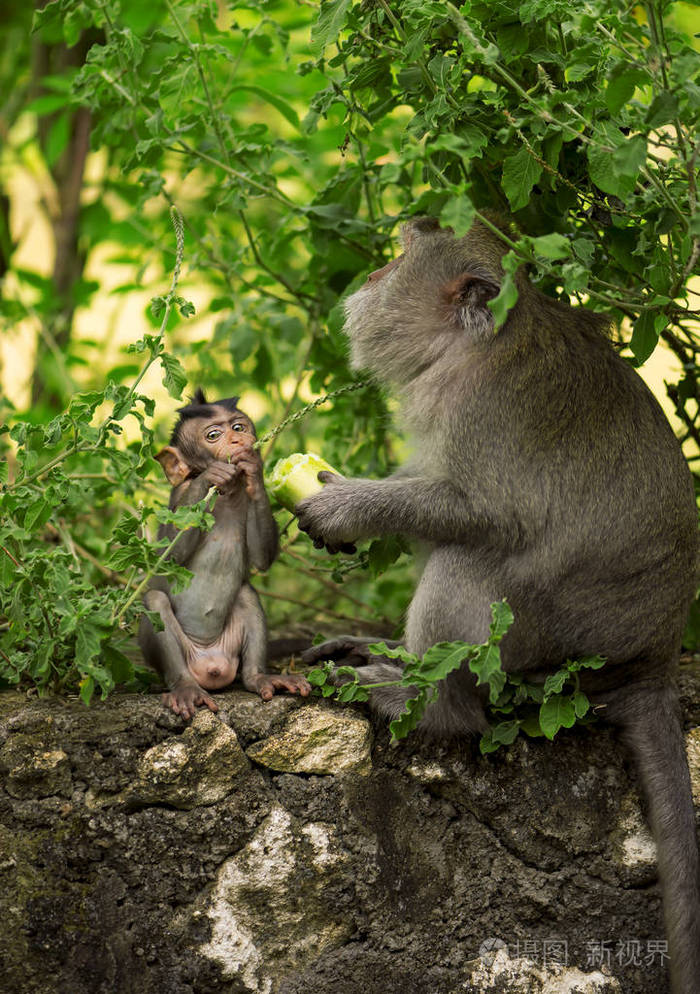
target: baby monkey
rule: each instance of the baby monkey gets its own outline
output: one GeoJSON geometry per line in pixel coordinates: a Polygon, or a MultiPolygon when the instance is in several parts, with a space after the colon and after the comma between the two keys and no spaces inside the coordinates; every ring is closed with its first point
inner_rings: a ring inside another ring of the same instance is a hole
{"type": "MultiPolygon", "coordinates": [[[[266,671],[267,637],[265,617],[258,596],[249,581],[250,565],[265,571],[278,553],[278,533],[263,483],[262,460],[254,445],[256,438],[254,423],[237,407],[238,397],[208,403],[202,390],[198,388],[191,403],[181,409],[169,444],[156,455],[172,487],[169,508],[198,503],[214,487],[218,493],[213,506],[214,526],[208,533],[195,528],[182,531],[169,556],[193,572],[192,580],[184,591],[174,595],[165,577],[154,577],[144,599],[147,609],[160,615],[164,630],[156,632],[147,615],[142,616],[138,638],[144,657],[163,677],[169,689],[162,702],[187,721],[201,704],[217,712],[219,708],[207,691],[221,690],[232,683],[240,668],[243,686],[269,701],[278,690],[307,696],[312,688],[303,676],[270,674],[266,671]]],[[[168,524],[159,529],[158,539],[173,540],[177,531],[168,524]]]]}

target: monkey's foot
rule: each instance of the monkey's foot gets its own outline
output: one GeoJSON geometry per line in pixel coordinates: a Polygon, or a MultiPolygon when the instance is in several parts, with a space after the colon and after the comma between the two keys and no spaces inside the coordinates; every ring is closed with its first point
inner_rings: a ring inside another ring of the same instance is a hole
{"type": "MultiPolygon", "coordinates": [[[[329,660],[346,665],[358,666],[367,663],[381,661],[384,657],[372,654],[369,650],[369,646],[383,640],[379,637],[373,639],[364,637],[346,636],[339,636],[312,647],[304,651],[301,656],[302,662],[306,665],[312,665],[329,660]]],[[[389,647],[393,648],[401,643],[395,642],[388,642],[389,647]]]]}
{"type": "Polygon", "coordinates": [[[185,720],[191,719],[199,706],[205,706],[215,713],[219,710],[215,702],[197,683],[180,683],[170,691],[162,694],[162,704],[171,709],[185,720]]]}
{"type": "Polygon", "coordinates": [[[262,673],[257,676],[247,688],[259,694],[262,699],[266,701],[271,700],[275,693],[284,691],[306,697],[311,693],[311,686],[306,678],[299,674],[276,674],[262,673]]]}

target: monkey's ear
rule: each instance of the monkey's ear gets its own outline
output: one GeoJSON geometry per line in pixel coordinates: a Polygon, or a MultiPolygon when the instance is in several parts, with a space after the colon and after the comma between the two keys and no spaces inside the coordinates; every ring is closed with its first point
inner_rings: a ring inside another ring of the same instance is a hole
{"type": "Polygon", "coordinates": [[[167,446],[158,453],[154,457],[161,465],[169,482],[173,486],[177,486],[186,480],[190,474],[190,468],[185,461],[178,449],[172,446],[167,446]]]}
{"type": "Polygon", "coordinates": [[[493,326],[493,315],[487,306],[488,301],[496,297],[500,289],[496,281],[488,277],[470,272],[465,272],[443,287],[444,298],[456,320],[468,331],[483,332],[493,326]]]}

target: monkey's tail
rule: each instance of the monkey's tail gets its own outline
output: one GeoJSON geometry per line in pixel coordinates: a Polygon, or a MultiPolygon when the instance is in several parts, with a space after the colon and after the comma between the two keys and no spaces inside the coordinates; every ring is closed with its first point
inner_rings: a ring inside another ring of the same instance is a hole
{"type": "Polygon", "coordinates": [[[676,691],[671,684],[652,691],[645,687],[627,688],[624,703],[616,716],[614,704],[610,716],[621,726],[622,738],[630,749],[636,762],[647,804],[648,816],[658,853],[658,870],[662,890],[672,994],[700,994],[700,862],[690,779],[676,691]]]}

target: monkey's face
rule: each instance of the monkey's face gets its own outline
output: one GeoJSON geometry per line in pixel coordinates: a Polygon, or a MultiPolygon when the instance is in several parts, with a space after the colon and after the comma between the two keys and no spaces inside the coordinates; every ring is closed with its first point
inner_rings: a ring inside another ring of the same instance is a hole
{"type": "Polygon", "coordinates": [[[404,225],[401,234],[403,252],[399,257],[370,275],[365,285],[345,301],[345,331],[351,342],[351,363],[354,369],[368,369],[388,383],[405,384],[444,357],[468,348],[487,337],[493,326],[493,317],[486,303],[498,294],[502,274],[500,259],[504,250],[482,225],[475,225],[463,239],[456,239],[450,229],[441,229],[433,219],[419,219],[404,225]]]}
{"type": "Polygon", "coordinates": [[[187,419],[181,430],[178,446],[186,462],[193,470],[201,472],[211,462],[215,460],[227,462],[244,447],[251,448],[257,439],[252,421],[241,410],[231,410],[212,403],[205,415],[187,419]]]}
{"type": "Polygon", "coordinates": [[[241,410],[230,411],[213,404],[211,417],[196,419],[201,447],[203,451],[208,453],[211,459],[228,462],[231,457],[239,451],[241,446],[252,446],[256,440],[255,430],[249,418],[241,410]]]}

